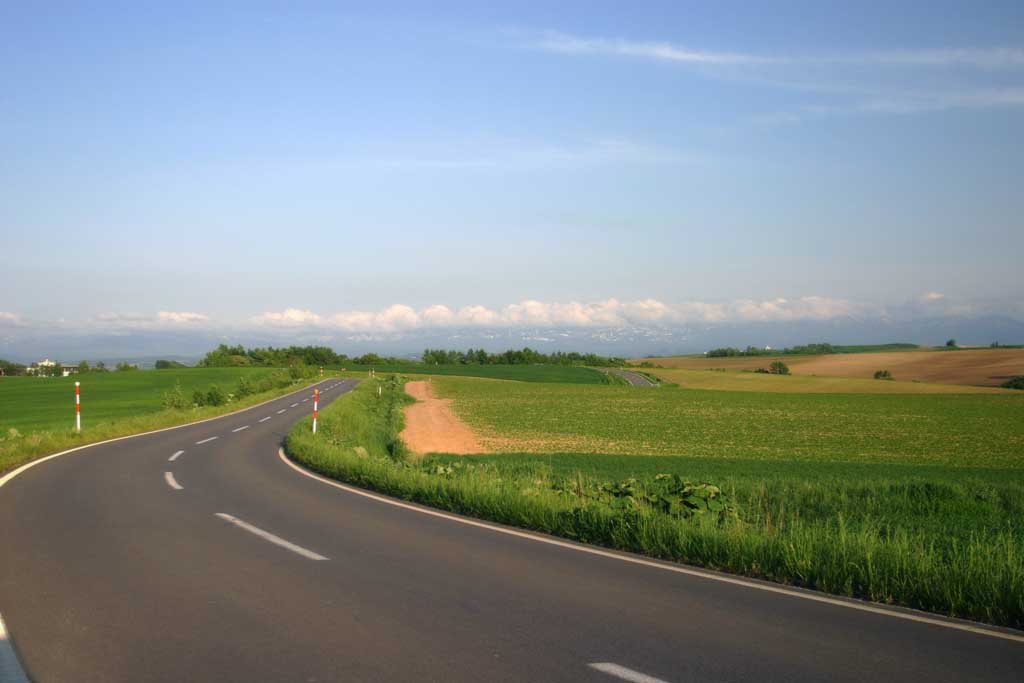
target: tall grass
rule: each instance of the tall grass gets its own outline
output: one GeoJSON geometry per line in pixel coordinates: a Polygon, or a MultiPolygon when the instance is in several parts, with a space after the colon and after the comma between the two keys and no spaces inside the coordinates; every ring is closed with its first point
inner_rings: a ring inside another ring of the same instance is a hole
{"type": "MultiPolygon", "coordinates": [[[[325,475],[408,500],[460,513],[614,548],[869,600],[901,605],[1013,627],[1024,627],[1024,547],[1019,522],[954,526],[902,525],[903,514],[890,515],[885,488],[869,492],[822,481],[793,481],[789,487],[765,487],[733,492],[740,503],[740,519],[731,521],[704,514],[681,520],[644,505],[616,509],[566,493],[566,473],[539,456],[496,462],[434,458],[413,462],[406,458],[397,435],[401,425],[401,407],[406,401],[398,379],[381,383],[365,382],[324,410],[316,437],[301,423],[287,437],[288,450],[296,460],[325,475]],[[862,515],[845,514],[861,505],[868,506],[862,515]]],[[[948,487],[894,489],[891,495],[918,510],[942,506],[948,487]]],[[[1012,514],[1022,510],[1020,489],[1003,491],[993,504],[1012,514]]],[[[574,471],[581,487],[603,483],[594,473],[574,471]]]]}

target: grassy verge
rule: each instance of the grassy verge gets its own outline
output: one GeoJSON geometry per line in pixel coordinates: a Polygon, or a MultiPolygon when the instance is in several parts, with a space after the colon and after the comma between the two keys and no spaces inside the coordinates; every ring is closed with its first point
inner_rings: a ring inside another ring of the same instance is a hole
{"type": "Polygon", "coordinates": [[[414,462],[406,458],[397,435],[401,427],[401,408],[407,401],[398,378],[365,383],[324,410],[316,438],[301,423],[288,435],[288,452],[303,465],[331,477],[438,508],[614,548],[879,602],[896,604],[1018,628],[1024,626],[1024,485],[1015,471],[893,465],[880,471],[858,463],[821,463],[604,455],[511,455],[464,457],[436,455],[414,462]],[[682,486],[682,479],[714,481],[721,489],[682,486]]]}
{"type": "MultiPolygon", "coordinates": [[[[104,409],[102,401],[94,401],[90,408],[94,406],[101,417],[95,417],[96,412],[83,419],[83,429],[79,434],[71,428],[58,428],[38,429],[25,433],[15,427],[6,427],[0,434],[0,475],[39,457],[84,445],[114,438],[188,423],[240,410],[294,391],[315,380],[310,376],[296,379],[282,380],[271,388],[236,399],[219,406],[190,407],[182,409],[163,409],[158,407],[163,394],[152,386],[143,399],[133,395],[126,399],[121,393],[104,409]],[[136,414],[131,417],[121,417],[123,405],[136,405],[136,414]]],[[[137,383],[143,374],[166,381],[163,371],[132,372],[131,381],[137,383]]],[[[7,378],[12,379],[25,379],[38,385],[47,381],[34,378],[7,378]]],[[[211,375],[207,371],[202,380],[207,382],[211,375]]],[[[214,373],[213,378],[225,379],[219,374],[214,373]]],[[[270,375],[272,371],[267,369],[263,375],[270,375]]],[[[71,422],[65,416],[62,421],[71,422]]]]}

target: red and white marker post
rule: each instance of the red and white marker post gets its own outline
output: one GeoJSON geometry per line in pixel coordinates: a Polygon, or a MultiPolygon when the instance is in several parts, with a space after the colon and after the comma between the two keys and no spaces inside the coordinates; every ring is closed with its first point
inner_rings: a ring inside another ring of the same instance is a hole
{"type": "Polygon", "coordinates": [[[319,392],[318,388],[314,388],[313,407],[313,414],[312,429],[312,433],[315,434],[317,430],[318,402],[318,396],[319,392]]]}
{"type": "Polygon", "coordinates": [[[80,382],[76,381],[75,384],[75,393],[76,415],[76,432],[80,432],[81,425],[80,416],[80,382]]]}

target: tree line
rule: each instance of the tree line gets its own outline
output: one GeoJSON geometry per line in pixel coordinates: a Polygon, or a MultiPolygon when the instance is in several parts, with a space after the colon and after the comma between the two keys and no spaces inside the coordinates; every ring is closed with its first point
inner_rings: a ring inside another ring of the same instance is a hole
{"type": "Polygon", "coordinates": [[[547,354],[525,347],[519,350],[511,349],[498,353],[489,353],[483,349],[469,349],[465,351],[437,349],[425,349],[421,357],[423,363],[433,365],[515,365],[538,364],[580,366],[625,366],[625,359],[613,357],[606,357],[591,353],[565,352],[558,351],[547,354]]]}

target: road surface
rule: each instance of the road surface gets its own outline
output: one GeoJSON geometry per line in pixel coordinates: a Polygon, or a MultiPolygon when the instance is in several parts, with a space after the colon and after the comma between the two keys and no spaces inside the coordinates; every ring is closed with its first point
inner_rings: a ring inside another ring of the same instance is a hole
{"type": "MultiPolygon", "coordinates": [[[[1019,632],[958,630],[964,622],[924,622],[815,599],[821,594],[776,592],[770,585],[681,572],[689,570],[473,522],[325,483],[288,464],[279,453],[280,441],[296,419],[311,412],[307,392],[212,421],[90,448],[46,461],[19,474],[0,488],[0,611],[22,665],[34,681],[605,681],[1019,680],[1024,666],[1024,639],[1019,632]]],[[[322,384],[324,405],[353,385],[335,380],[322,384]]]]}
{"type": "Polygon", "coordinates": [[[651,387],[656,385],[642,374],[620,369],[608,369],[607,372],[615,374],[625,379],[630,384],[634,386],[651,387]]]}

